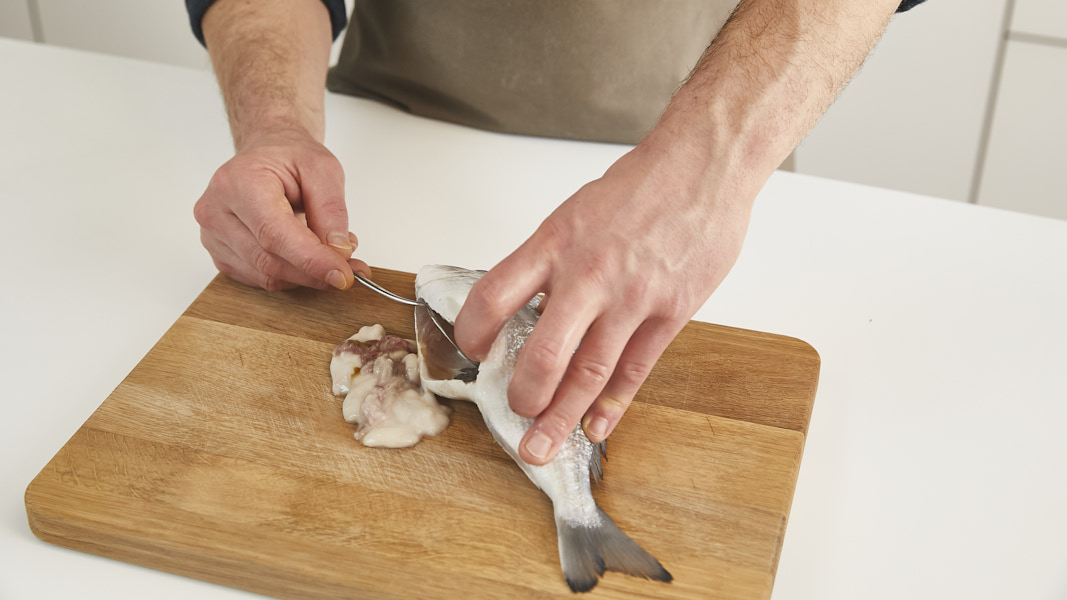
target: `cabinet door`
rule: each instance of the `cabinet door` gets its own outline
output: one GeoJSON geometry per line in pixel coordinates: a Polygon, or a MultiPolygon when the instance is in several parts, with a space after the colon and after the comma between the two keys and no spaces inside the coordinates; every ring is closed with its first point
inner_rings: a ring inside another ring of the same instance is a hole
{"type": "Polygon", "coordinates": [[[978,199],[980,204],[1067,219],[1067,142],[1067,47],[1011,40],[1008,45],[1001,82],[978,199]]]}
{"type": "Polygon", "coordinates": [[[1007,1],[975,2],[968,0],[931,0],[907,12],[895,16],[874,51],[846,90],[796,151],[796,165],[799,172],[963,201],[969,199],[1007,1]]]}
{"type": "Polygon", "coordinates": [[[95,0],[88,2],[81,0],[37,0],[44,43],[198,68],[210,68],[210,62],[206,52],[192,35],[184,3],[178,0],[95,0]]]}

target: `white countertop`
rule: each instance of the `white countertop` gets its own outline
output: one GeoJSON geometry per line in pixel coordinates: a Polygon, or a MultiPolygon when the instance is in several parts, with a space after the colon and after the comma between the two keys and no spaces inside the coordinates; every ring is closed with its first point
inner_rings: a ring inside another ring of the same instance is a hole
{"type": "MultiPolygon", "coordinates": [[[[774,592],[774,599],[1067,598],[1067,284],[1067,222],[786,173],[775,174],[758,199],[743,254],[730,275],[696,319],[794,336],[811,343],[823,357],[820,384],[774,592]]],[[[191,207],[231,148],[221,100],[210,73],[0,39],[0,186],[5,214],[0,220],[0,249],[5,262],[0,293],[0,370],[6,413],[0,424],[0,599],[232,599],[258,596],[41,543],[28,530],[22,499],[25,487],[206,285],[215,271],[200,243],[191,207]]],[[[520,243],[551,209],[622,154],[626,147],[497,135],[412,117],[367,101],[328,96],[328,145],[346,167],[348,203],[362,258],[372,265],[411,271],[431,261],[487,268],[520,243]]]]}

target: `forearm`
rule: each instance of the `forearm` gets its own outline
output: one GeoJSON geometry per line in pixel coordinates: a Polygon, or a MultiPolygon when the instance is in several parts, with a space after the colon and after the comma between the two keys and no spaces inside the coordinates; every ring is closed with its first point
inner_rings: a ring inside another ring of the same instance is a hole
{"type": "Polygon", "coordinates": [[[204,37],[224,99],[236,148],[241,150],[261,136],[294,132],[310,134],[316,141],[322,142],[324,135],[324,89],[332,39],[329,15],[321,0],[275,0],[252,2],[245,0],[218,0],[208,11],[203,20],[204,37]]]}
{"type": "Polygon", "coordinates": [[[820,118],[865,59],[883,31],[900,0],[822,0],[802,3],[795,0],[744,0],[700,60],[686,83],[681,87],[645,143],[662,152],[668,147],[699,171],[724,183],[746,187],[738,196],[753,199],[765,180],[820,118]]]}

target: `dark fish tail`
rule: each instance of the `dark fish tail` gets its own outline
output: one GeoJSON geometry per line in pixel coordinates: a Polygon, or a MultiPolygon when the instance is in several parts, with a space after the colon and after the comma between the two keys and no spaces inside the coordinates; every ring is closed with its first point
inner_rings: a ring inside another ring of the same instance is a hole
{"type": "Polygon", "coordinates": [[[563,573],[568,585],[573,592],[587,592],[595,587],[599,577],[607,570],[669,583],[673,577],[661,564],[628,536],[598,507],[600,525],[591,527],[569,523],[556,514],[560,559],[563,573]]]}

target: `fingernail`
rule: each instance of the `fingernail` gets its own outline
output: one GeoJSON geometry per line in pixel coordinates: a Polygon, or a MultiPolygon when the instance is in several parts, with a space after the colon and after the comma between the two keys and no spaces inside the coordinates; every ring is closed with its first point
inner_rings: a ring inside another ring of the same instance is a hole
{"type": "Polygon", "coordinates": [[[326,283],[338,289],[342,290],[346,288],[346,280],[343,274],[338,270],[331,270],[326,277],[326,283]]]}
{"type": "Polygon", "coordinates": [[[348,235],[348,239],[351,246],[354,249],[358,247],[358,240],[357,236],[353,233],[349,232],[348,235]]]}
{"type": "Polygon", "coordinates": [[[332,232],[327,235],[326,240],[328,245],[337,249],[351,253],[354,249],[348,234],[337,232],[332,232]]]}
{"type": "Polygon", "coordinates": [[[606,436],[608,424],[607,419],[603,417],[595,417],[584,427],[588,437],[593,438],[599,441],[606,436]]]}
{"type": "Polygon", "coordinates": [[[549,437],[542,433],[537,433],[527,442],[526,447],[528,453],[538,459],[544,459],[548,454],[552,446],[552,441],[549,437]]]}

